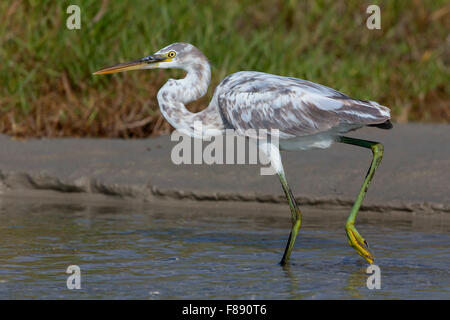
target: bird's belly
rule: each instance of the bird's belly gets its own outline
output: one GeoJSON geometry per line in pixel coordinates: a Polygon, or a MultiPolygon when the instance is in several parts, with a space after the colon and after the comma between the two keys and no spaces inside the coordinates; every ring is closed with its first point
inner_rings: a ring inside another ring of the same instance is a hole
{"type": "Polygon", "coordinates": [[[330,147],[336,140],[336,137],[340,136],[345,133],[351,131],[358,129],[363,126],[359,125],[340,125],[329,130],[310,135],[295,137],[287,139],[280,139],[279,144],[280,150],[291,151],[301,150],[316,149],[318,148],[323,149],[330,147]]]}
{"type": "Polygon", "coordinates": [[[318,148],[323,149],[330,147],[335,140],[335,135],[328,132],[320,133],[317,134],[293,138],[284,140],[280,140],[279,143],[280,150],[291,151],[303,150],[314,149],[318,148]]]}

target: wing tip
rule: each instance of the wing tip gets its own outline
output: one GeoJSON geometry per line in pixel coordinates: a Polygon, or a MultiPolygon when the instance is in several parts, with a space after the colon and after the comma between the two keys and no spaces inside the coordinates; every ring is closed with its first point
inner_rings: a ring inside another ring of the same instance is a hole
{"type": "Polygon", "coordinates": [[[381,129],[388,130],[393,128],[393,125],[389,118],[388,120],[385,121],[381,123],[375,124],[369,124],[368,126],[372,127],[376,127],[381,129]]]}

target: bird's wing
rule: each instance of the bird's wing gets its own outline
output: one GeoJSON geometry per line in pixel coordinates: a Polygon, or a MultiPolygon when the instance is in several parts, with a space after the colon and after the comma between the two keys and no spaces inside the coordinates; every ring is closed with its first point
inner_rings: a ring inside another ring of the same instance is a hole
{"type": "Polygon", "coordinates": [[[388,108],[380,105],[376,102],[353,99],[340,92],[322,85],[296,78],[284,77],[264,73],[243,71],[233,74],[224,79],[219,85],[216,90],[217,103],[224,119],[230,126],[241,134],[247,129],[275,129],[279,130],[280,138],[289,138],[309,135],[329,130],[333,128],[353,128],[366,125],[382,123],[390,118],[388,108]]]}

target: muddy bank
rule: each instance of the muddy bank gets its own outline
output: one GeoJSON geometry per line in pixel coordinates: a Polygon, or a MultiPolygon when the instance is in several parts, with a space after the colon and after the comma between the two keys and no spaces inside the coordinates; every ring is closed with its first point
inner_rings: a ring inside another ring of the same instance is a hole
{"type": "MultiPolygon", "coordinates": [[[[37,192],[41,195],[46,192],[55,193],[70,197],[76,194],[90,194],[135,201],[148,202],[167,199],[198,201],[286,203],[276,176],[261,176],[259,165],[174,165],[170,158],[172,148],[175,144],[168,136],[138,140],[94,139],[34,139],[19,141],[0,135],[0,194],[11,196],[31,196],[37,192]]],[[[393,130],[387,131],[369,128],[356,131],[352,136],[379,141],[385,145],[385,156],[365,198],[363,210],[379,212],[392,211],[429,214],[450,212],[450,174],[450,125],[397,124],[393,130]]],[[[330,149],[282,153],[285,169],[292,188],[300,204],[313,207],[340,208],[350,207],[358,191],[371,160],[370,150],[335,143],[330,149]]]]}

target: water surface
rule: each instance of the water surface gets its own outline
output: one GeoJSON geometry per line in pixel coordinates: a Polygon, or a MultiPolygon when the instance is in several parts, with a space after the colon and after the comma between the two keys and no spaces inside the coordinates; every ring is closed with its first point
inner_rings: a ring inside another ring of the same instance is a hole
{"type": "Polygon", "coordinates": [[[0,199],[0,299],[259,299],[322,299],[326,298],[349,299],[446,299],[450,298],[450,236],[448,223],[439,221],[429,227],[421,227],[422,222],[358,219],[357,228],[370,243],[381,271],[381,290],[369,290],[366,286],[366,263],[348,246],[344,230],[345,215],[338,219],[317,216],[315,220],[305,218],[289,267],[284,269],[277,264],[282,255],[289,231],[289,210],[284,219],[268,215],[248,214],[248,206],[240,208],[237,204],[233,210],[228,207],[181,204],[173,206],[156,205],[136,206],[112,204],[84,204],[80,202],[28,200],[14,199],[0,199]],[[81,269],[81,290],[69,290],[66,285],[68,265],[78,265],[81,269]]]}

